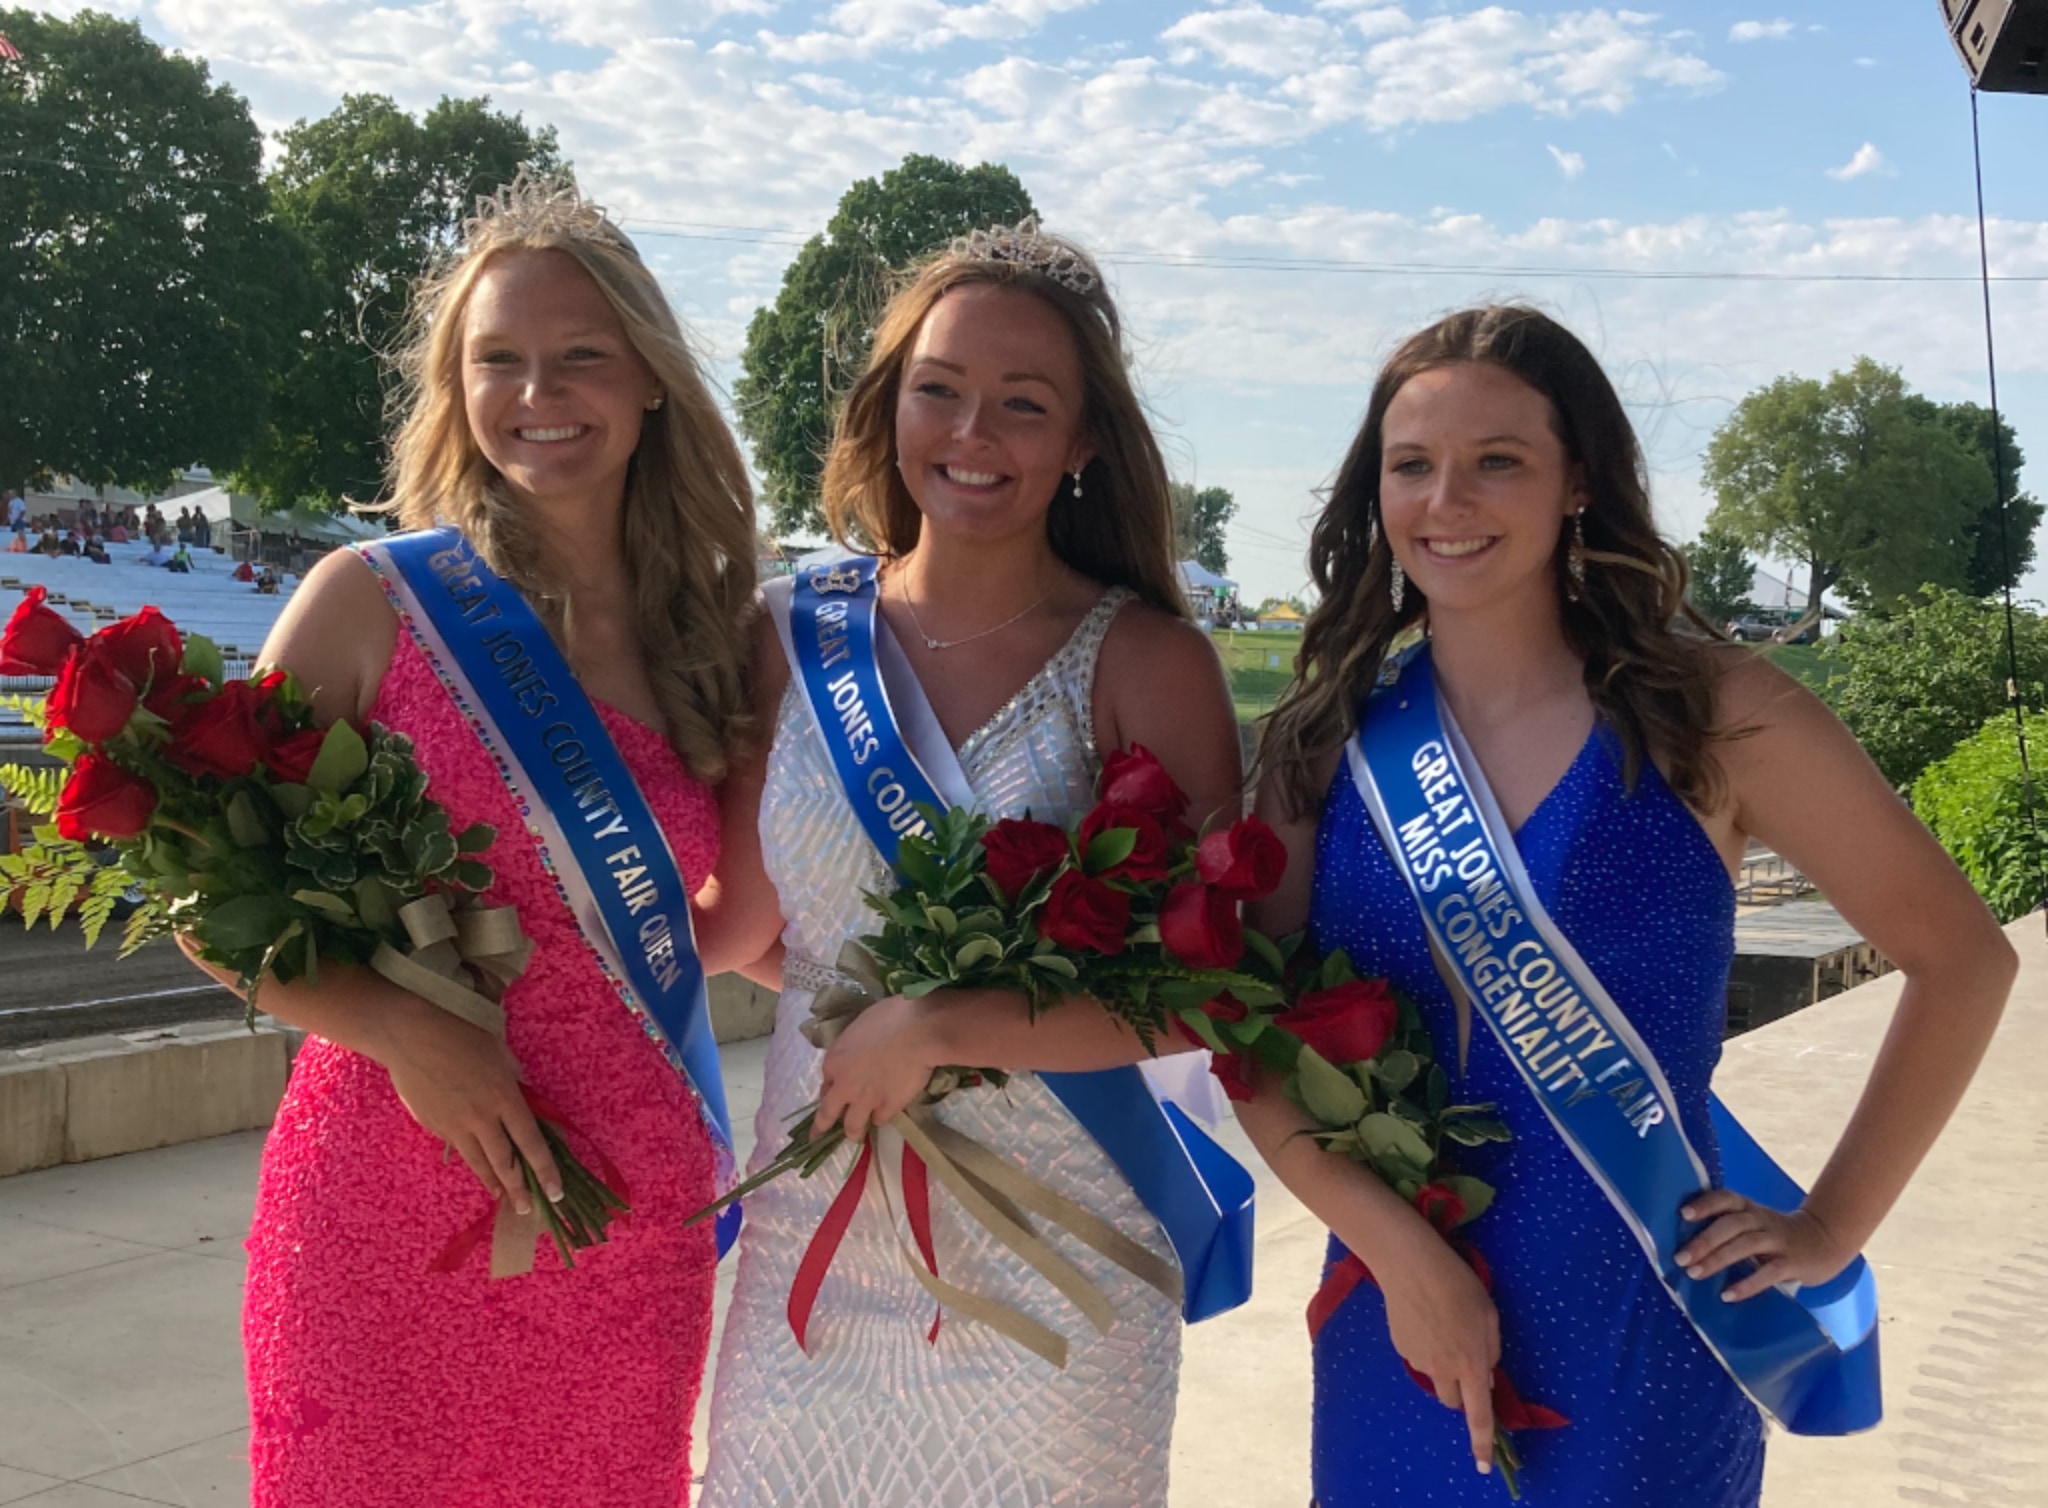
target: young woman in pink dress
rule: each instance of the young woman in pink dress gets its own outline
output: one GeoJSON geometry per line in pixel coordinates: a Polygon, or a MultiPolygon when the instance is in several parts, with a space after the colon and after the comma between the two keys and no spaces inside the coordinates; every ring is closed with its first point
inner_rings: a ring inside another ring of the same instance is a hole
{"type": "MultiPolygon", "coordinates": [[[[253,1229],[244,1324],[253,1420],[254,1503],[260,1508],[670,1508],[688,1501],[690,1424],[708,1348],[716,1254],[711,1226],[681,1223],[714,1196],[713,1151],[692,1092],[611,987],[541,864],[508,788],[362,558],[340,551],[319,563],[281,617],[263,657],[296,673],[325,718],[369,718],[408,734],[453,822],[493,825],[491,904],[514,904],[536,951],[507,996],[504,1043],[364,970],[324,970],[319,986],[263,987],[261,1008],[310,1032],[266,1148],[253,1229]],[[632,1217],[567,1269],[545,1241],[529,1275],[492,1281],[483,1250],[450,1272],[435,1269],[448,1240],[506,1193],[525,1206],[515,1145],[552,1189],[559,1180],[518,1086],[522,1078],[552,1101],[630,1186],[632,1217]]],[[[745,664],[755,545],[746,470],[659,288],[624,236],[571,189],[521,184],[481,210],[459,259],[423,287],[417,339],[405,358],[411,403],[394,448],[393,489],[404,524],[453,524],[546,620],[663,826],[689,885],[701,887],[718,857],[717,784],[748,733],[745,664]]],[[[702,936],[707,969],[731,967],[715,935],[702,936]]]]}

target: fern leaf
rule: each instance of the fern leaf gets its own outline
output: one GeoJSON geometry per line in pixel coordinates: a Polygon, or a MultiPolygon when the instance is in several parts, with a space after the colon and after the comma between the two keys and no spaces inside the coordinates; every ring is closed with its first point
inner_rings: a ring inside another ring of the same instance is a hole
{"type": "Polygon", "coordinates": [[[42,696],[30,696],[22,694],[0,694],[0,708],[15,713],[31,726],[40,730],[47,726],[47,716],[45,700],[42,696]]]}
{"type": "Polygon", "coordinates": [[[79,909],[79,917],[87,948],[94,947],[106,923],[110,918],[119,896],[112,894],[100,893],[96,889],[79,909]]]}
{"type": "Polygon", "coordinates": [[[34,768],[18,765],[0,766],[0,789],[35,816],[49,816],[55,813],[68,772],[59,766],[34,768]]]}

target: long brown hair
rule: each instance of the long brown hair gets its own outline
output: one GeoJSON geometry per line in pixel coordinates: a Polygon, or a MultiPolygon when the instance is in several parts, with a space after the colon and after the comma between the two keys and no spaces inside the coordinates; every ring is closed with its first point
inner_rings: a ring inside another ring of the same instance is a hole
{"type": "MultiPolygon", "coordinates": [[[[1058,250],[1094,278],[1085,294],[1028,262],[985,259],[964,242],[926,261],[891,298],[878,321],[866,370],[849,391],[839,415],[821,486],[824,509],[834,536],[845,546],[899,558],[916,546],[922,517],[897,468],[895,414],[902,378],[923,322],[943,297],[962,286],[991,285],[1029,293],[1059,313],[1073,335],[1083,374],[1082,426],[1096,453],[1082,472],[1079,497],[1071,481],[1061,481],[1047,518],[1048,543],[1065,564],[1102,584],[1127,586],[1147,603],[1182,618],[1189,616],[1178,578],[1172,505],[1164,461],[1129,376],[1119,316],[1095,265],[1079,247],[1031,227],[1038,251],[1058,250]]],[[[1027,230],[989,232],[996,242],[1027,230]]]]}
{"type": "Polygon", "coordinates": [[[1593,354],[1571,332],[1533,307],[1495,304],[1457,312],[1409,338],[1386,363],[1375,383],[1364,419],[1312,534],[1308,563],[1321,600],[1308,618],[1296,671],[1268,723],[1259,762],[1279,775],[1287,805],[1296,815],[1315,811],[1324,795],[1313,784],[1321,759],[1354,731],[1356,710],[1393,639],[1427,613],[1427,600],[1411,579],[1398,612],[1390,600],[1391,547],[1377,526],[1385,412],[1403,385],[1423,371],[1476,361],[1503,368],[1548,398],[1568,460],[1582,468],[1587,490],[1583,584],[1567,592],[1570,528],[1560,530],[1554,564],[1566,641],[1584,663],[1584,681],[1596,709],[1622,740],[1625,778],[1632,786],[1652,750],[1667,763],[1674,792],[1697,809],[1710,808],[1722,793],[1721,771],[1713,755],[1715,669],[1708,646],[1719,634],[1686,602],[1687,564],[1654,528],[1642,451],[1619,397],[1593,354]]]}
{"type": "Polygon", "coordinates": [[[522,178],[481,204],[456,255],[417,285],[410,336],[396,359],[403,383],[395,405],[402,418],[393,445],[389,483],[400,522],[417,529],[444,523],[458,528],[496,572],[523,588],[559,641],[570,642],[575,631],[528,512],[517,505],[466,423],[460,364],[467,305],[479,277],[495,256],[514,251],[557,251],[574,258],[606,297],[666,398],[659,410],[646,414],[628,475],[620,529],[644,663],[672,746],[698,778],[716,783],[750,731],[747,630],[758,560],[751,486],[743,461],[675,314],[633,245],[602,211],[564,180],[522,178]]]}

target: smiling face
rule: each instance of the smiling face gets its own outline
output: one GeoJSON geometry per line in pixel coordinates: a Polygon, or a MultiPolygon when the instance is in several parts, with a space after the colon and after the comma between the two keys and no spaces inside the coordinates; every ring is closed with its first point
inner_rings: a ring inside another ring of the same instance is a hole
{"type": "Polygon", "coordinates": [[[461,355],[465,410],[471,431],[483,453],[517,495],[540,502],[589,503],[620,496],[650,400],[659,392],[653,373],[630,341],[618,314],[596,283],[574,258],[560,251],[514,251],[495,256],[478,277],[467,304],[461,355]]]}
{"type": "Polygon", "coordinates": [[[1380,501],[1383,524],[1398,561],[1435,609],[1464,610],[1493,607],[1526,593],[1558,594],[1553,561],[1561,530],[1587,500],[1583,476],[1566,453],[1549,399],[1506,369],[1487,363],[1463,362],[1422,372],[1408,380],[1389,403],[1383,420],[1380,501]]]}
{"type": "Polygon", "coordinates": [[[987,284],[970,284],[946,293],[925,319],[905,365],[894,412],[898,468],[928,527],[988,541],[1042,529],[1063,474],[1081,468],[1092,456],[1082,428],[1084,382],[1079,351],[1062,315],[1031,294],[987,284]]]}

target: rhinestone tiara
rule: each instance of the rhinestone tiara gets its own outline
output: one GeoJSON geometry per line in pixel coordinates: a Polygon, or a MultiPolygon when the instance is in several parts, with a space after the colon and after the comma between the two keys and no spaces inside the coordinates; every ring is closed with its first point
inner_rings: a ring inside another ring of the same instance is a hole
{"type": "Polygon", "coordinates": [[[1093,295],[1102,281],[1092,262],[1076,247],[1061,238],[1042,232],[1036,216],[1027,217],[1013,226],[995,226],[955,239],[948,248],[950,257],[971,262],[1012,264],[1040,273],[1082,297],[1093,295]]]}

